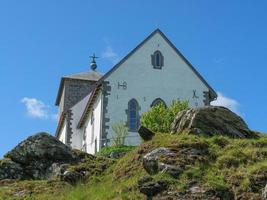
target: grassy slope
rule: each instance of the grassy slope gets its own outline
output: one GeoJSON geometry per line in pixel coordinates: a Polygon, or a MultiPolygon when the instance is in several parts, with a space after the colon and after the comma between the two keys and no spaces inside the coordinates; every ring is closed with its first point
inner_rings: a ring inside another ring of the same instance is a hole
{"type": "Polygon", "coordinates": [[[262,180],[266,185],[267,175],[267,137],[265,135],[258,139],[231,139],[223,136],[209,138],[207,137],[201,137],[183,134],[179,135],[175,135],[157,134],[153,140],[142,144],[122,158],[118,160],[110,167],[103,174],[91,177],[88,183],[80,184],[75,187],[65,186],[58,182],[40,181],[21,181],[16,183],[4,184],[0,185],[0,198],[7,199],[20,199],[24,198],[29,199],[53,199],[68,200],[97,199],[101,200],[108,199],[145,199],[145,196],[139,193],[136,185],[139,178],[147,174],[142,165],[142,156],[146,153],[157,147],[172,147],[176,145],[207,145],[209,152],[208,162],[202,163],[197,162],[188,166],[187,170],[182,173],[177,179],[172,178],[164,174],[158,174],[153,176],[154,179],[168,181],[170,190],[184,190],[194,181],[208,188],[224,191],[229,189],[233,190],[235,194],[248,195],[247,198],[259,198],[262,187],[262,180]],[[29,198],[29,191],[33,192],[29,198]]]}

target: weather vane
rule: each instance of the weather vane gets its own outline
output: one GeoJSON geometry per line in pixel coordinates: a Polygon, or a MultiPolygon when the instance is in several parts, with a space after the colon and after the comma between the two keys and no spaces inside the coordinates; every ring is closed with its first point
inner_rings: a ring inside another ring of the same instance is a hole
{"type": "Polygon", "coordinates": [[[95,52],[92,56],[89,57],[93,59],[92,60],[90,64],[91,69],[94,71],[95,71],[97,67],[96,60],[95,59],[99,58],[95,56],[95,52]]]}

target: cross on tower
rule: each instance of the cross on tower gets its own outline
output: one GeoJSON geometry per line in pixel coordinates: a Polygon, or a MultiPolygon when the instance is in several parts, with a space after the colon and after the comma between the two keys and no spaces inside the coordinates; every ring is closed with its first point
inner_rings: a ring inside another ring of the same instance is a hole
{"type": "Polygon", "coordinates": [[[90,64],[91,69],[92,69],[94,72],[97,67],[96,60],[95,59],[99,58],[95,56],[95,52],[92,56],[89,57],[93,59],[92,60],[90,64]]]}

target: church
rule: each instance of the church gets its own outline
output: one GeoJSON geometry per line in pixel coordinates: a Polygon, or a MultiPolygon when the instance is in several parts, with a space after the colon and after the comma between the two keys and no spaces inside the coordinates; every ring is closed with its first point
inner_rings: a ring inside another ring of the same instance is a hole
{"type": "Polygon", "coordinates": [[[106,73],[102,74],[97,71],[95,56],[92,57],[91,70],[87,72],[62,77],[61,80],[56,100],[56,105],[59,109],[58,114],[58,124],[56,132],[56,136],[59,140],[75,149],[79,149],[91,154],[95,154],[103,147],[111,145],[111,141],[113,137],[112,125],[122,121],[130,131],[125,141],[125,145],[138,145],[141,141],[137,132],[140,122],[141,115],[153,106],[160,102],[168,106],[174,99],[187,100],[190,107],[201,107],[209,104],[217,98],[217,94],[205,80],[175,46],[165,35],[161,30],[156,29],[120,61],[106,73]]]}

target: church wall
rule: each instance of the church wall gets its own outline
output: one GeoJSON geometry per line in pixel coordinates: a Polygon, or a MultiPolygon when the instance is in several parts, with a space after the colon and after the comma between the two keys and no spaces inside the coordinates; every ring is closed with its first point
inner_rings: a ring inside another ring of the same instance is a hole
{"type": "Polygon", "coordinates": [[[101,123],[102,117],[101,119],[102,103],[102,94],[99,94],[96,101],[95,102],[92,110],[87,118],[87,119],[84,125],[85,130],[86,138],[85,138],[86,152],[91,154],[95,154],[95,148],[96,148],[98,152],[100,150],[101,138],[101,123]],[[93,124],[92,122],[92,113],[94,117],[93,124]]]}
{"type": "Polygon", "coordinates": [[[61,115],[64,109],[64,102],[65,92],[65,88],[63,88],[62,96],[61,97],[59,106],[58,115],[58,122],[59,120],[61,115]]]}
{"type": "Polygon", "coordinates": [[[59,139],[61,142],[65,144],[66,142],[66,136],[67,124],[65,119],[64,122],[64,123],[62,128],[59,134],[59,139]]]}
{"type": "MultiPolygon", "coordinates": [[[[128,107],[128,103],[131,98],[135,98],[138,102],[140,108],[139,113],[140,115],[149,109],[153,101],[157,98],[163,99],[168,106],[175,99],[188,100],[190,107],[203,106],[205,98],[203,92],[208,92],[209,90],[205,85],[183,60],[169,45],[158,32],[137,51],[132,55],[118,68],[105,79],[106,83],[110,91],[105,97],[106,100],[104,106],[105,118],[103,127],[106,127],[103,133],[107,133],[107,138],[112,138],[111,128],[112,124],[122,121],[126,123],[127,119],[126,111],[128,107]],[[164,66],[160,69],[154,69],[151,62],[151,56],[157,49],[164,55],[164,66]],[[193,98],[194,94],[195,89],[195,98],[193,98]]],[[[138,144],[140,141],[137,133],[131,132],[126,142],[128,144],[138,144]]]]}
{"type": "Polygon", "coordinates": [[[71,108],[71,117],[70,121],[71,137],[71,147],[75,149],[82,149],[82,145],[83,135],[84,132],[83,129],[77,129],[78,124],[81,117],[88,101],[90,96],[90,94],[88,94],[88,95],[71,108]]]}

